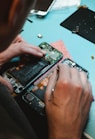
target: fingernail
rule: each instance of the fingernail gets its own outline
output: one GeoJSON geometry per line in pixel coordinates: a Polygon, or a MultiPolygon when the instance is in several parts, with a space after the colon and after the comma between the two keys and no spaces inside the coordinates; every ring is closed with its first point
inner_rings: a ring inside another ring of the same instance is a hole
{"type": "Polygon", "coordinates": [[[43,49],[42,51],[45,56],[46,54],[46,53],[43,49]]]}

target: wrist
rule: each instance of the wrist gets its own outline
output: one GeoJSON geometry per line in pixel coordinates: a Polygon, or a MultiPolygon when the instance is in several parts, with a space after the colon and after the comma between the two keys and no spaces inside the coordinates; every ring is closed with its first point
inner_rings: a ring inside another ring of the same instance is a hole
{"type": "Polygon", "coordinates": [[[60,136],[57,136],[53,135],[55,136],[50,135],[49,138],[50,139],[82,139],[79,137],[65,137],[64,135],[60,136]]]}
{"type": "Polygon", "coordinates": [[[58,129],[57,131],[50,131],[49,134],[49,139],[81,139],[82,137],[74,134],[74,131],[72,134],[61,132],[60,134],[60,130],[58,133],[58,129]]]}
{"type": "Polygon", "coordinates": [[[10,59],[10,55],[12,55],[7,51],[9,50],[7,50],[3,51],[0,55],[0,67],[1,67],[10,59]]]}
{"type": "Polygon", "coordinates": [[[3,54],[0,54],[0,69],[2,67],[5,62],[5,54],[1,53],[3,54]]]}

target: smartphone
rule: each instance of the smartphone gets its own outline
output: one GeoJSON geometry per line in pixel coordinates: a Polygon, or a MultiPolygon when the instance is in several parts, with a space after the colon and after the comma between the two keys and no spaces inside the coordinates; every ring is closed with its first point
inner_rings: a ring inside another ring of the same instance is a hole
{"type": "Polygon", "coordinates": [[[34,7],[30,12],[30,14],[35,14],[39,16],[44,16],[49,12],[56,0],[35,0],[34,6],[32,7],[34,7]]]}
{"type": "Polygon", "coordinates": [[[84,68],[77,63],[72,60],[68,58],[65,59],[61,62],[64,64],[66,64],[70,66],[68,67],[72,67],[76,68],[79,72],[84,71],[86,74],[88,79],[89,77],[89,72],[84,68]]]}
{"type": "MultiPolygon", "coordinates": [[[[37,83],[37,82],[30,86],[29,87],[26,91],[25,94],[22,95],[22,100],[26,103],[39,114],[42,116],[45,116],[45,109],[44,96],[46,89],[46,88],[48,84],[49,79],[52,73],[51,70],[46,77],[41,80],[39,80],[41,81],[37,83]]],[[[82,67],[78,64],[72,60],[68,58],[65,59],[61,61],[64,65],[65,64],[69,65],[69,67],[73,67],[76,68],[80,73],[80,71],[84,71],[87,75],[88,78],[88,71],[84,68],[82,67]]]]}
{"type": "Polygon", "coordinates": [[[12,85],[15,93],[17,93],[17,94],[22,92],[31,85],[38,81],[41,77],[43,77],[45,73],[46,73],[50,70],[52,70],[54,66],[56,66],[57,63],[63,58],[63,54],[59,51],[46,42],[42,42],[38,47],[40,47],[44,52],[45,50],[46,54],[44,57],[40,58],[35,57],[31,56],[26,56],[21,58],[21,60],[20,60],[13,66],[5,71],[2,75],[5,79],[9,81],[12,85]]]}

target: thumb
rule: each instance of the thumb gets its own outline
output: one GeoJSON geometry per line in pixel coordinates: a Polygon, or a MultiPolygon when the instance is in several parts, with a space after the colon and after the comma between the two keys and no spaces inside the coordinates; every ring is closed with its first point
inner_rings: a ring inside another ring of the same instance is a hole
{"type": "Polygon", "coordinates": [[[13,88],[11,84],[1,76],[0,77],[0,83],[1,83],[6,86],[9,90],[9,91],[13,92],[13,88]]]}

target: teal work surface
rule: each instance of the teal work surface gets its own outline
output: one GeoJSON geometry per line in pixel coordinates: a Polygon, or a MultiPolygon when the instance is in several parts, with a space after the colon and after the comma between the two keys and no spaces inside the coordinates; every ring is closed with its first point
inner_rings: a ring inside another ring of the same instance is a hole
{"type": "MultiPolygon", "coordinates": [[[[75,11],[77,10],[77,7],[68,7],[70,8],[65,8],[58,10],[51,10],[47,16],[43,18],[38,17],[29,15],[29,17],[28,18],[33,21],[32,23],[28,21],[26,21],[23,27],[23,31],[24,30],[21,34],[26,41],[34,45],[38,45],[42,42],[46,42],[51,43],[61,40],[63,41],[67,49],[75,62],[82,66],[89,71],[89,79],[91,82],[93,91],[94,99],[95,97],[95,44],[83,38],[82,37],[72,33],[72,32],[61,26],[60,27],[60,23],[66,19],[68,17],[75,11]],[[41,38],[40,36],[41,34],[41,38]]],[[[87,125],[85,129],[85,133],[94,139],[95,139],[95,103],[94,101],[91,107],[89,115],[89,119],[87,125]]],[[[81,5],[85,5],[90,9],[94,11],[95,11],[95,0],[83,0],[81,3],[81,5]]]]}

